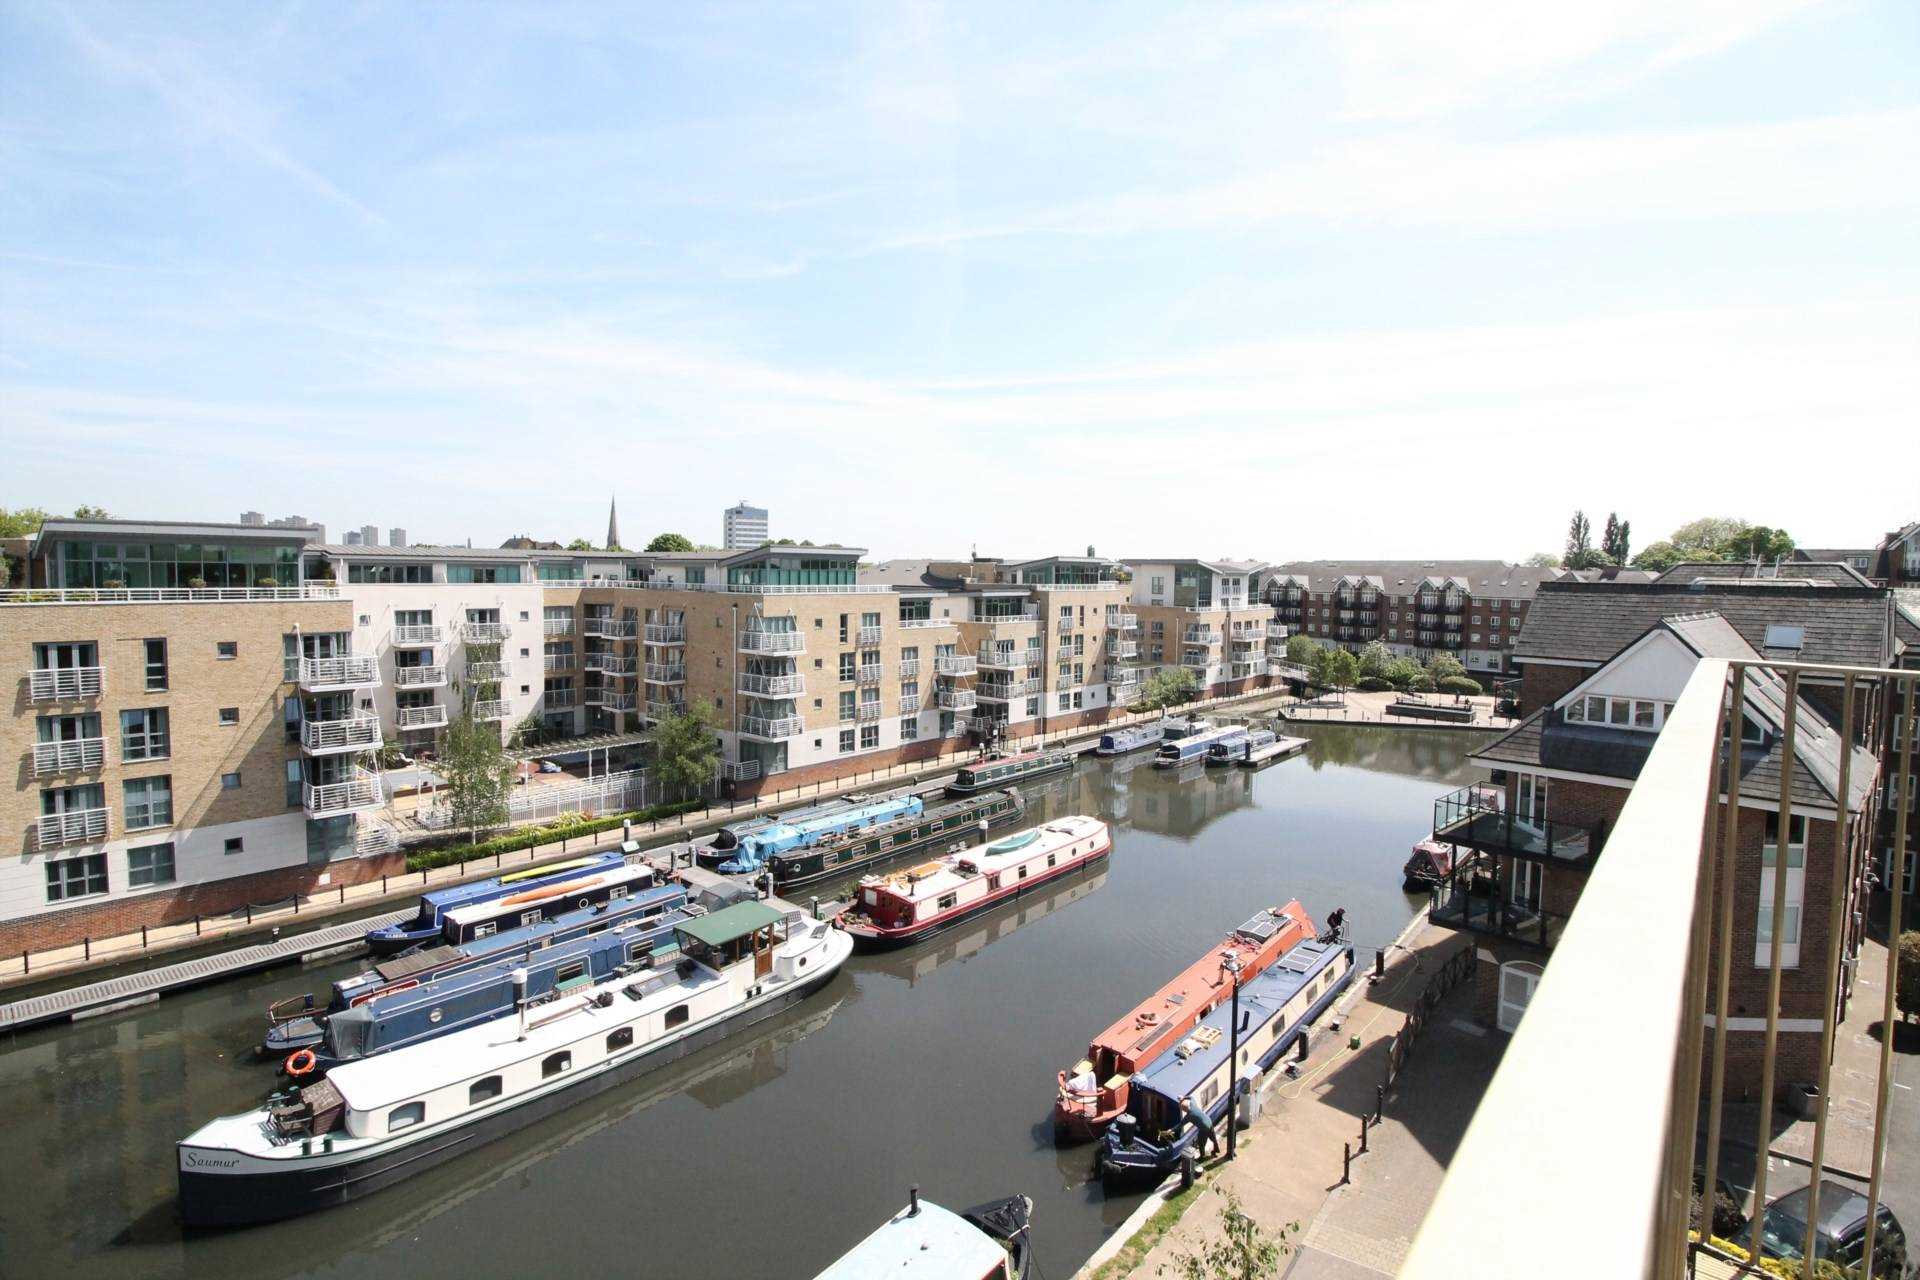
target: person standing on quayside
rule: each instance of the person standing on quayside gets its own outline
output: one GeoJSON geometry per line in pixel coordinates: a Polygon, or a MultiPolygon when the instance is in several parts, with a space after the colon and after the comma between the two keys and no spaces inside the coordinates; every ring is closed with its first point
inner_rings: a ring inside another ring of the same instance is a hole
{"type": "Polygon", "coordinates": [[[1220,1142],[1211,1122],[1203,1109],[1197,1105],[1191,1095],[1184,1099],[1183,1105],[1187,1119],[1195,1126],[1200,1136],[1196,1141],[1196,1145],[1205,1144],[1206,1150],[1199,1153],[1205,1158],[1217,1157],[1220,1147],[1220,1142]]]}

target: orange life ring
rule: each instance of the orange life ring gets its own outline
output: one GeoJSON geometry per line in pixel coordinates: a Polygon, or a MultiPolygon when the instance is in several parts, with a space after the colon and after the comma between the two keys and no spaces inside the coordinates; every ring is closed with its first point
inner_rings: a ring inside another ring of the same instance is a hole
{"type": "Polygon", "coordinates": [[[289,1056],[283,1065],[287,1076],[298,1078],[311,1074],[317,1066],[317,1058],[311,1049],[299,1049],[289,1056]]]}

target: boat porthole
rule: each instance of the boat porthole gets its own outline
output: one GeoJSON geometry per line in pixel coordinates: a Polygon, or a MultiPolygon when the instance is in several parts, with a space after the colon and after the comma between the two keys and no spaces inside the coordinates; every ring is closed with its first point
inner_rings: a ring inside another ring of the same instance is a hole
{"type": "Polygon", "coordinates": [[[437,1007],[432,1009],[429,1015],[429,1019],[430,1023],[437,1024],[443,1019],[443,1010],[437,1007]]]}
{"type": "Polygon", "coordinates": [[[587,909],[591,904],[589,898],[583,896],[578,902],[578,907],[581,909],[587,909]]]}

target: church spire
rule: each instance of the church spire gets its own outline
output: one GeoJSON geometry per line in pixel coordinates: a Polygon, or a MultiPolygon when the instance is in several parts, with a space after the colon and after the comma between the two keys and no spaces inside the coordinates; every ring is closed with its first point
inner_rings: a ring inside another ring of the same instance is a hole
{"type": "Polygon", "coordinates": [[[606,539],[606,547],[610,550],[621,546],[619,535],[617,519],[617,509],[614,497],[610,495],[609,515],[606,539]]]}

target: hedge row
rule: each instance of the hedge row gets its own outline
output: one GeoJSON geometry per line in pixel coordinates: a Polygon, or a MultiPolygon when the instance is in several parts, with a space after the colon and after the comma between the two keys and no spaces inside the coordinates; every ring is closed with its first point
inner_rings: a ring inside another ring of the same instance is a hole
{"type": "Polygon", "coordinates": [[[412,853],[407,858],[407,870],[417,871],[453,865],[537,846],[565,838],[576,838],[619,828],[628,820],[638,824],[676,816],[705,807],[705,801],[694,799],[652,806],[616,815],[587,818],[576,813],[539,826],[515,831],[478,842],[412,853]]]}
{"type": "Polygon", "coordinates": [[[1463,676],[1450,676],[1438,681],[1438,690],[1442,692],[1477,696],[1485,692],[1480,683],[1471,677],[1463,676]]]}

